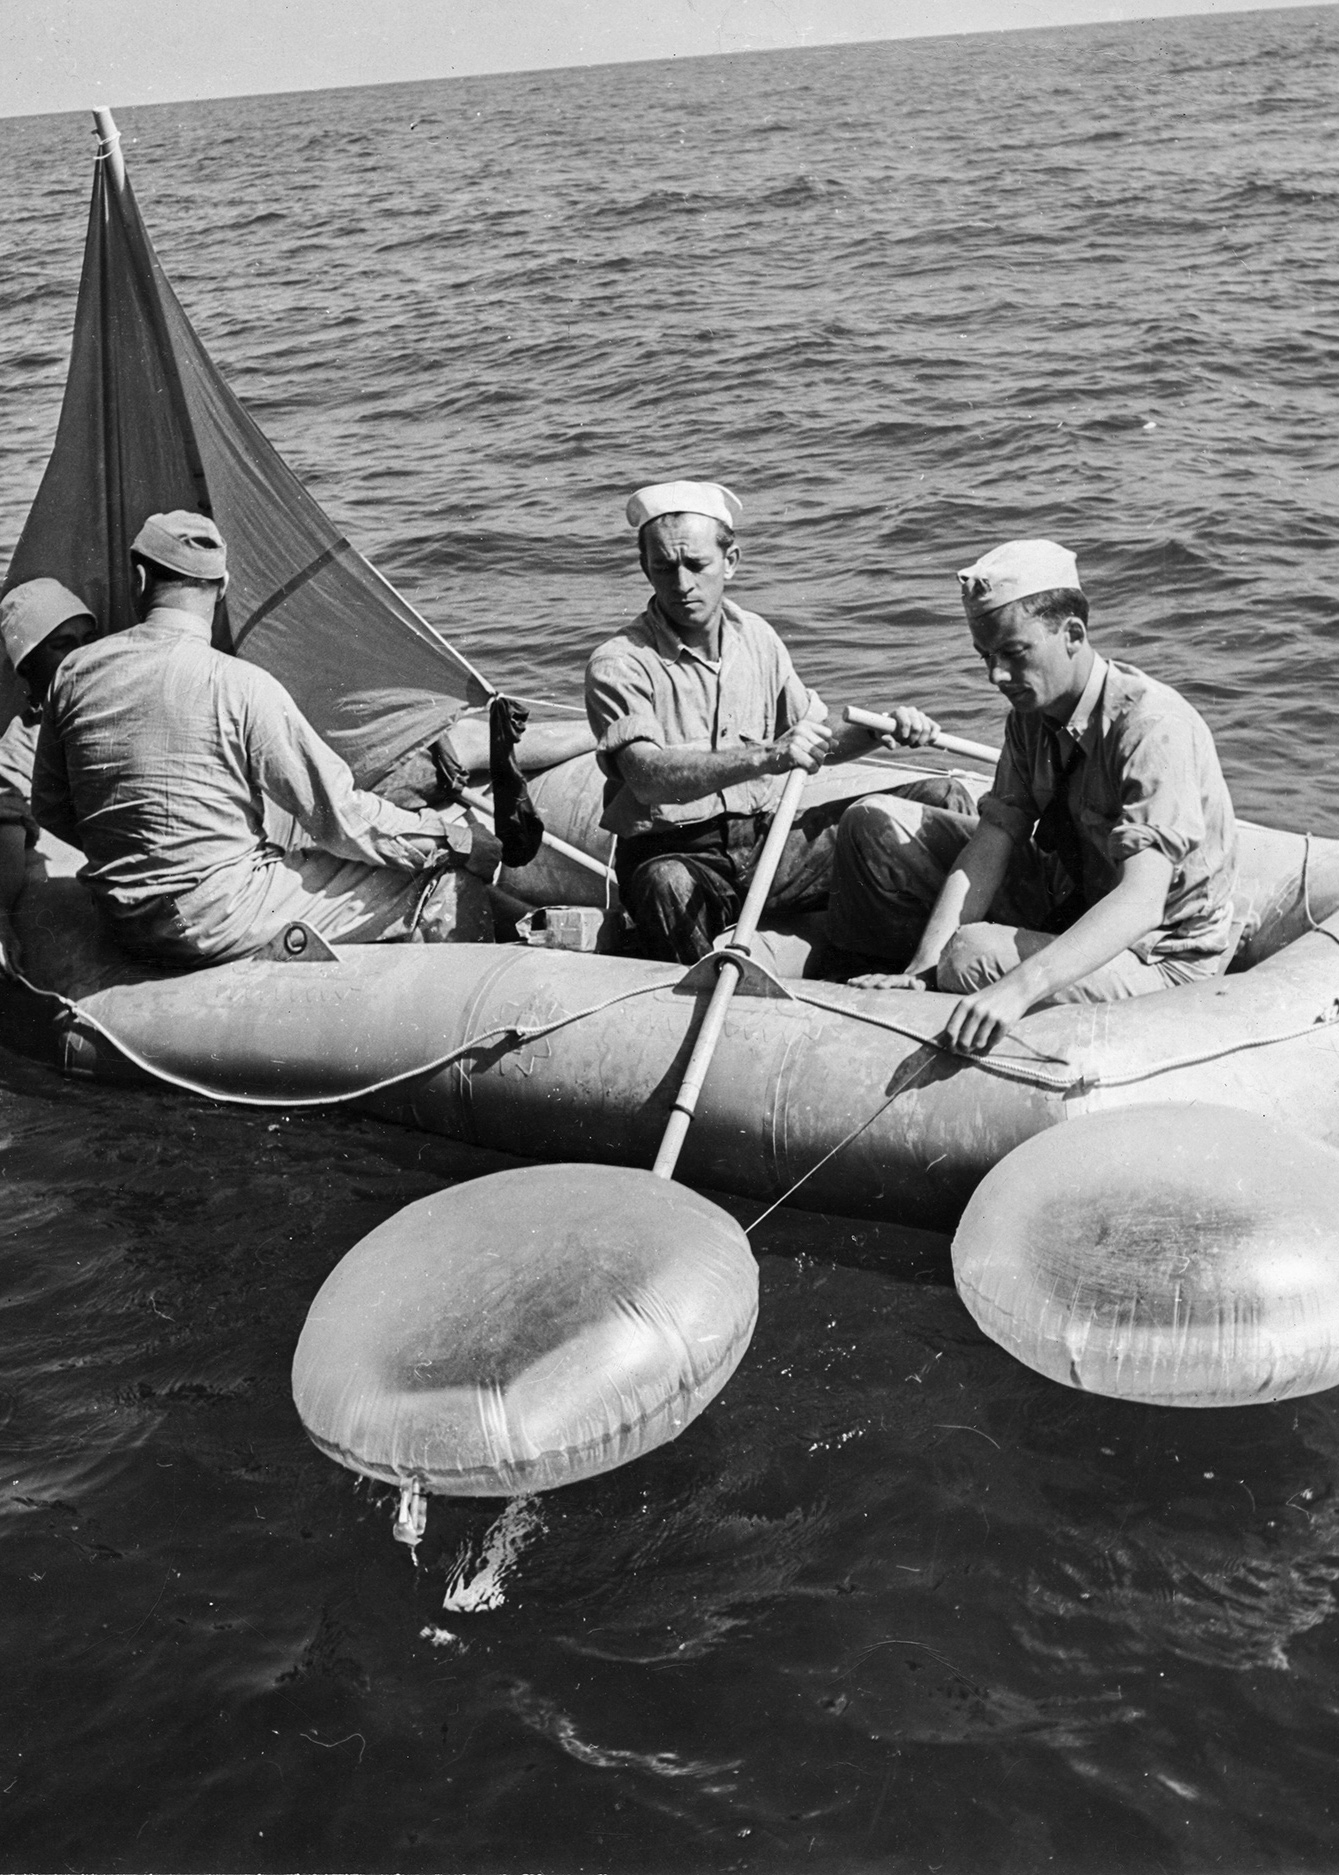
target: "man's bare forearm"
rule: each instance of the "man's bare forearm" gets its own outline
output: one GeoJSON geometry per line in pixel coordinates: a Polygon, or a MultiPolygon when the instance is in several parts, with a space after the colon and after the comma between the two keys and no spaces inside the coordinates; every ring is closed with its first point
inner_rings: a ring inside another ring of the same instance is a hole
{"type": "Polygon", "coordinates": [[[744,745],[716,751],[660,747],[648,742],[637,742],[619,751],[617,758],[619,772],[638,801],[645,806],[688,803],[737,784],[779,772],[776,753],[772,745],[744,745]]]}
{"type": "Polygon", "coordinates": [[[826,764],[838,763],[869,755],[872,751],[883,747],[883,739],[859,724],[842,722],[832,727],[832,743],[825,759],[826,764]]]}

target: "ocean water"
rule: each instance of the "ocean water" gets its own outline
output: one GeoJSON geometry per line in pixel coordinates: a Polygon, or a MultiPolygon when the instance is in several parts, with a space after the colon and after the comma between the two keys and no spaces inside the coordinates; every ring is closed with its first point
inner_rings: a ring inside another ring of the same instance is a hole
{"type": "MultiPolygon", "coordinates": [[[[393,1500],[318,1456],[292,1415],[287,1366],[309,1299],[346,1248],[405,1203],[498,1161],[352,1116],[262,1114],[66,1083],[0,1053],[0,1632],[0,1865],[16,1869],[338,1870],[1327,1871],[1339,1864],[1339,1510],[1335,1400],[1201,1414],[1123,1407],[1049,1385],[984,1341],[954,1297],[945,1238],[778,1211],[758,1231],[763,1311],[752,1351],[722,1398],[675,1446],[498,1520],[498,1504],[434,1502],[417,1569],[390,1536],[393,1500]]],[[[1100,644],[1183,687],[1212,723],[1240,811],[1281,825],[1339,834],[1330,781],[1339,711],[1336,358],[1339,353],[1339,13],[1325,9],[490,78],[117,112],[134,185],[164,263],[205,342],[269,434],[355,541],[499,682],[575,706],[585,652],[642,603],[621,501],[636,482],[681,471],[720,476],[745,500],[743,599],[773,618],[830,702],[915,700],[970,737],[1000,729],[957,615],[954,569],[1009,534],[1050,533],[1078,550],[1100,644]]],[[[59,405],[92,167],[82,118],[0,122],[1,560],[12,546],[44,463],[59,405]]]]}

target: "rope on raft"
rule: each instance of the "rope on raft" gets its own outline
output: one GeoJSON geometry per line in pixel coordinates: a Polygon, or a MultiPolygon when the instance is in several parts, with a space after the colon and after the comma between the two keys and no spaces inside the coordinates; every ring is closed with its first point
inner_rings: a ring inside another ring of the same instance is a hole
{"type": "Polygon", "coordinates": [[[1301,877],[1301,893],[1302,909],[1309,928],[1322,934],[1339,945],[1339,935],[1316,921],[1311,909],[1309,893],[1309,870],[1313,835],[1308,831],[1304,836],[1304,850],[1301,877]]]}
{"type": "Polygon", "coordinates": [[[317,1108],[350,1103],[435,1074],[491,1042],[510,1036],[515,1043],[538,1039],[618,1005],[667,987],[662,983],[644,985],[588,1007],[528,1028],[505,1022],[480,1031],[441,1056],[354,1089],[311,1096],[256,1095],[226,1090],[176,1074],[145,1057],[86,1007],[58,993],[35,985],[16,971],[12,978],[35,995],[57,1001],[65,1010],[99,1034],[135,1066],[152,1077],[186,1092],[225,1103],[274,1108],[317,1108]]]}
{"type": "MultiPolygon", "coordinates": [[[[510,1037],[515,1044],[537,1040],[618,1006],[672,987],[664,981],[643,985],[535,1025],[499,1023],[484,1029],[437,1057],[353,1089],[306,1096],[256,1095],[226,1090],[175,1073],[147,1059],[90,1010],[55,991],[42,989],[16,971],[14,979],[33,994],[55,1001],[115,1047],[128,1061],[152,1077],[200,1097],[259,1107],[306,1109],[351,1103],[435,1074],[488,1045],[510,1037]]],[[[1339,998],[1310,1020],[1263,1036],[1242,1038],[1114,1074],[1071,1067],[1067,1075],[1007,1056],[960,1056],[937,1034],[928,1034],[914,1026],[867,1010],[843,1005],[797,988],[785,990],[790,999],[814,1008],[889,1031],[985,1073],[1062,1095],[1125,1086],[1236,1054],[1300,1038],[1339,1021],[1339,998]]],[[[847,1139],[864,1130],[911,1082],[904,1082],[847,1139]]],[[[1333,938],[1335,934],[1313,923],[1313,928],[1333,938]]]]}
{"type": "Polygon", "coordinates": [[[998,1077],[1026,1083],[1060,1094],[1124,1086],[1256,1048],[1274,1045],[1312,1033],[1316,1028],[1339,1023],[1339,998],[1309,1021],[1265,1036],[1239,1039],[1203,1050],[1161,1060],[1124,1073],[1105,1074],[1100,1070],[1073,1069],[1067,1078],[1023,1062],[997,1056],[960,1056],[939,1038],[862,1009],[850,1009],[797,991],[795,1000],[903,1035],[998,1077]]]}

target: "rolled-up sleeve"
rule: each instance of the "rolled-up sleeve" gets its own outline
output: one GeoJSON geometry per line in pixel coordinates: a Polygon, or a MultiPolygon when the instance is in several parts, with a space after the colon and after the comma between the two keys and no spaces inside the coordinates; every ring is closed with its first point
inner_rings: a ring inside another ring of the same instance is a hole
{"type": "Polygon", "coordinates": [[[590,727],[597,740],[596,758],[603,773],[618,780],[617,754],[636,741],[648,741],[661,748],[666,745],[665,731],[657,717],[654,697],[646,671],[636,658],[600,650],[595,651],[588,663],[585,682],[585,704],[590,727]]]}
{"type": "Polygon", "coordinates": [[[999,827],[1017,845],[1030,837],[1039,815],[1039,810],[1027,776],[1029,766],[1016,716],[1011,713],[1006,725],[1005,739],[991,788],[978,802],[978,812],[981,822],[999,827]]]}
{"type": "Polygon", "coordinates": [[[1191,850],[1205,839],[1205,822],[1192,723],[1183,716],[1162,712],[1130,716],[1124,726],[1118,749],[1121,783],[1119,814],[1107,837],[1108,858],[1117,865],[1139,852],[1153,847],[1178,868],[1191,850]]]}
{"type": "Polygon", "coordinates": [[[346,763],[320,739],[279,682],[258,671],[265,681],[252,687],[247,738],[254,783],[262,794],[292,815],[316,846],[329,853],[368,864],[408,871],[432,870],[449,857],[449,851],[468,852],[472,838],[466,826],[449,824],[435,811],[403,809],[375,793],[358,789],[346,763]],[[439,851],[426,856],[407,842],[426,838],[438,843],[439,851]]]}

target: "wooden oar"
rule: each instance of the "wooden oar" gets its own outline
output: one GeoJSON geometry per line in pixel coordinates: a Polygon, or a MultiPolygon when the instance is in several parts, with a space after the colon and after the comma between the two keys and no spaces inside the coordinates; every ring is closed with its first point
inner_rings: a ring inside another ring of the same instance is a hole
{"type": "MultiPolygon", "coordinates": [[[[653,1168],[654,1175],[667,1180],[672,1177],[735,990],[742,975],[742,965],[726,951],[721,964],[717,981],[688,1063],[653,1168]]],[[[793,769],[789,777],[767,835],[759,861],[734,932],[731,947],[747,954],[754,938],[807,777],[803,769],[793,769]]]]}
{"type": "MultiPolygon", "coordinates": [[[[998,748],[957,737],[940,731],[925,745],[973,759],[994,763],[998,761],[1001,752],[998,748]]],[[[881,734],[895,735],[898,725],[893,717],[848,705],[844,711],[844,719],[881,734]]]]}

